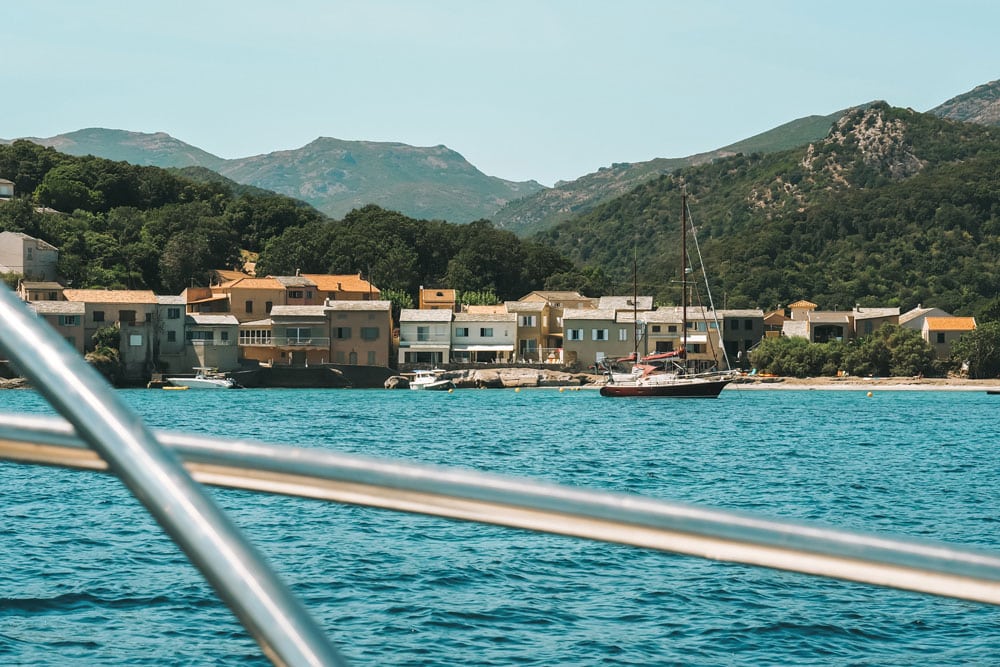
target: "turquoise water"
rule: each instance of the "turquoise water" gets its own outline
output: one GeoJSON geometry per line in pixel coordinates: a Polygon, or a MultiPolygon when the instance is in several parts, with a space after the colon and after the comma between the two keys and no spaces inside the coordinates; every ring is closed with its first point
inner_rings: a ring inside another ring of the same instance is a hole
{"type": "MultiPolygon", "coordinates": [[[[280,572],[352,664],[374,665],[981,665],[995,664],[1000,653],[1000,608],[553,536],[247,492],[214,489],[213,494],[280,572]]],[[[251,438],[484,470],[868,530],[945,540],[1000,551],[999,398],[980,392],[877,392],[870,398],[862,391],[742,391],[730,387],[718,400],[689,401],[605,399],[592,392],[461,390],[451,394],[372,390],[248,390],[237,392],[125,391],[122,396],[154,427],[251,438]]],[[[0,462],[0,665],[267,665],[253,642],[187,562],[114,477],[0,462]]],[[[0,391],[0,411],[46,412],[45,403],[31,391],[0,391]]]]}

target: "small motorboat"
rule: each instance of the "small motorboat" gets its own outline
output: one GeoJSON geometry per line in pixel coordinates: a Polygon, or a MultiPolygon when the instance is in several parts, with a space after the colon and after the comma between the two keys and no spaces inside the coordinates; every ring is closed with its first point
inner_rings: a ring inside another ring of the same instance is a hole
{"type": "Polygon", "coordinates": [[[444,371],[438,369],[431,370],[418,370],[414,372],[414,376],[409,383],[410,390],[428,390],[445,391],[456,388],[454,383],[451,379],[440,377],[444,371]]]}
{"type": "Polygon", "coordinates": [[[241,387],[233,379],[220,372],[216,369],[207,367],[197,367],[193,369],[197,372],[194,377],[169,377],[165,379],[175,388],[185,387],[191,389],[233,389],[241,387]]]}

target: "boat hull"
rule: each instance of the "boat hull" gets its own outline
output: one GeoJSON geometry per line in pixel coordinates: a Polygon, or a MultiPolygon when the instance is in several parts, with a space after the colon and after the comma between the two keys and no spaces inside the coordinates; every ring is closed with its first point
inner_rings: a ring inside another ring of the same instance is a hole
{"type": "Polygon", "coordinates": [[[445,391],[456,388],[454,384],[451,380],[439,380],[439,381],[419,383],[410,383],[410,390],[438,391],[445,391]]]}
{"type": "Polygon", "coordinates": [[[166,378],[176,388],[185,387],[191,389],[231,389],[236,388],[236,384],[231,381],[217,379],[195,378],[176,378],[166,378]]]}
{"type": "Polygon", "coordinates": [[[684,381],[642,384],[636,383],[610,383],[600,388],[600,395],[608,397],[656,397],[679,398],[717,398],[722,391],[732,380],[730,377],[721,379],[684,381]]]}

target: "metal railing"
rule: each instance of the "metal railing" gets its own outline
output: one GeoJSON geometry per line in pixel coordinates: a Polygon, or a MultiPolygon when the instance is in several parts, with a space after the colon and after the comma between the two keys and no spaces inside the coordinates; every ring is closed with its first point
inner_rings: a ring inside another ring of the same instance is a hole
{"type": "Polygon", "coordinates": [[[489,474],[346,455],[327,451],[148,431],[91,368],[5,289],[0,287],[0,348],[68,420],[0,414],[0,459],[108,471],[118,475],[188,555],[276,664],[302,665],[341,664],[342,659],[289,591],[196,482],[307,497],[526,529],[823,576],[1000,605],[1000,554],[940,543],[888,537],[627,495],[587,490],[489,474]]]}

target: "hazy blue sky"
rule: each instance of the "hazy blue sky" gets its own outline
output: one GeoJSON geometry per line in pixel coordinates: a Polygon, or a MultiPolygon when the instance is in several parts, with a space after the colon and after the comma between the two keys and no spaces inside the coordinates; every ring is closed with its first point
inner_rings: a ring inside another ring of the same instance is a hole
{"type": "Polygon", "coordinates": [[[568,181],[612,163],[684,156],[724,146],[803,116],[828,113],[876,98],[924,112],[949,98],[1000,77],[1000,4],[994,0],[760,1],[504,0],[234,1],[26,0],[4,3],[0,15],[0,137],[50,136],[91,126],[166,133],[222,157],[234,158],[300,147],[321,135],[352,140],[396,141],[419,146],[446,144],[487,174],[513,180],[568,181]]]}

